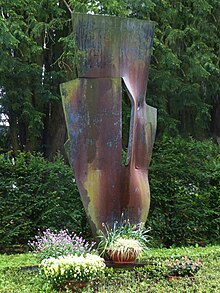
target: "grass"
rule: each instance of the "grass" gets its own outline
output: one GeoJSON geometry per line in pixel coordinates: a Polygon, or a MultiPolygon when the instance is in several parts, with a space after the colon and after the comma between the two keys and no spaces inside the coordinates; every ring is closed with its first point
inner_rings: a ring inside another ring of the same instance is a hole
{"type": "MultiPolygon", "coordinates": [[[[106,277],[92,287],[85,288],[80,292],[101,292],[106,293],[113,292],[128,293],[132,292],[136,293],[145,292],[165,293],[170,292],[193,292],[216,293],[220,292],[220,246],[212,246],[208,247],[190,247],[166,249],[150,249],[143,257],[143,261],[150,263],[143,268],[130,270],[118,269],[108,269],[106,273],[106,277]],[[164,274],[163,265],[164,260],[169,258],[186,255],[193,258],[198,258],[202,261],[203,267],[196,275],[194,280],[187,278],[182,278],[179,280],[168,281],[164,274]]],[[[31,254],[5,255],[0,255],[0,293],[22,293],[49,292],[53,293],[57,292],[51,285],[43,281],[39,276],[37,271],[25,270],[22,266],[33,266],[37,264],[35,257],[31,254]]]]}

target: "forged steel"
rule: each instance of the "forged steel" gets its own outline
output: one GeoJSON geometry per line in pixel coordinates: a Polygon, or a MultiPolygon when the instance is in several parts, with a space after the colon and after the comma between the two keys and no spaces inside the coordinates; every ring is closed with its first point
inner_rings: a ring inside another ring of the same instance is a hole
{"type": "Polygon", "coordinates": [[[74,34],[78,49],[79,67],[79,78],[62,84],[61,91],[69,138],[68,146],[70,163],[73,169],[79,191],[94,233],[95,235],[98,229],[102,229],[102,223],[107,224],[111,227],[115,221],[120,221],[123,213],[125,219],[129,219],[131,223],[146,222],[150,203],[150,195],[148,179],[148,171],[156,130],[156,109],[147,105],[145,100],[154,27],[153,22],[107,16],[97,16],[85,14],[72,14],[74,34]],[[126,90],[132,105],[127,157],[125,167],[121,162],[122,145],[122,87],[126,90]]]}

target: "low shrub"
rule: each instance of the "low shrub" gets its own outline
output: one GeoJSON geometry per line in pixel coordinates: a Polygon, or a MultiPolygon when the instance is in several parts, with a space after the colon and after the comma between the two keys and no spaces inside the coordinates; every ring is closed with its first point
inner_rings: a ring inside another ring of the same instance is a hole
{"type": "Polygon", "coordinates": [[[162,245],[169,247],[172,245],[194,245],[197,243],[200,245],[205,245],[209,243],[218,243],[220,238],[220,220],[219,216],[220,204],[220,147],[216,145],[211,141],[196,141],[192,139],[174,138],[165,138],[156,142],[155,147],[153,152],[152,163],[150,167],[149,174],[151,193],[151,205],[147,223],[152,229],[151,234],[156,245],[162,245]]]}
{"type": "MultiPolygon", "coordinates": [[[[165,138],[156,141],[149,173],[151,193],[151,205],[147,223],[151,228],[152,245],[157,246],[162,245],[168,247],[175,245],[206,245],[210,243],[219,243],[220,235],[220,220],[219,216],[220,202],[220,160],[219,147],[210,141],[196,141],[192,139],[172,138],[165,138]]],[[[15,160],[8,155],[0,155],[0,230],[1,248],[6,245],[25,244],[37,234],[38,229],[44,230],[48,227],[52,230],[68,229],[78,234],[82,232],[85,238],[89,238],[91,234],[83,206],[70,167],[64,164],[63,159],[58,155],[53,162],[48,162],[40,154],[20,153],[15,160]]]]}
{"type": "Polygon", "coordinates": [[[165,264],[168,270],[168,275],[175,276],[191,276],[195,275],[201,267],[202,265],[199,259],[193,260],[187,256],[181,256],[183,257],[178,257],[173,259],[169,259],[165,260],[165,264]]]}
{"type": "Polygon", "coordinates": [[[93,251],[94,243],[89,244],[83,237],[78,236],[74,233],[69,234],[68,230],[52,231],[50,229],[46,229],[44,232],[39,231],[38,235],[35,236],[35,240],[28,242],[29,246],[34,252],[38,259],[42,260],[47,258],[52,257],[56,258],[60,256],[71,255],[84,255],[93,251]]]}
{"type": "Polygon", "coordinates": [[[63,159],[58,155],[53,162],[49,162],[43,158],[40,154],[20,153],[16,159],[10,157],[10,155],[0,155],[0,203],[0,232],[1,246],[20,244],[26,244],[28,240],[34,237],[37,233],[38,229],[44,230],[49,227],[52,230],[68,229],[77,233],[82,231],[85,235],[91,233],[88,228],[87,221],[77,188],[70,167],[64,164],[63,159]]]}
{"type": "Polygon", "coordinates": [[[99,255],[89,254],[83,255],[73,255],[61,256],[57,258],[49,258],[42,261],[40,266],[41,270],[41,274],[52,284],[57,287],[63,287],[68,286],[70,281],[78,282],[82,281],[85,282],[89,282],[99,277],[99,278],[103,276],[105,267],[105,262],[99,255]]]}

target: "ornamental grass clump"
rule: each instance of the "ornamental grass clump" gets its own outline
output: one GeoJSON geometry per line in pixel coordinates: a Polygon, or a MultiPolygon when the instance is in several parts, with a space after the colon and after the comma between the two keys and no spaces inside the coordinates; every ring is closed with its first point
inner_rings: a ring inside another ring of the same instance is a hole
{"type": "Polygon", "coordinates": [[[106,251],[111,259],[118,262],[126,262],[133,261],[138,257],[142,250],[142,246],[140,245],[139,241],[134,239],[118,238],[115,242],[106,249],[106,251]]]}
{"type": "Polygon", "coordinates": [[[172,260],[165,260],[165,264],[167,268],[168,272],[168,275],[173,276],[187,276],[191,277],[191,276],[195,275],[202,266],[202,265],[199,259],[193,260],[191,259],[187,256],[181,256],[183,257],[179,257],[172,260]]]}
{"type": "Polygon", "coordinates": [[[143,223],[135,224],[131,224],[128,220],[121,223],[115,222],[112,229],[108,226],[104,224],[103,225],[104,230],[100,232],[99,238],[100,240],[98,248],[102,256],[106,254],[113,260],[119,262],[126,262],[133,261],[139,256],[141,252],[147,249],[147,244],[149,236],[148,233],[151,229],[145,229],[144,225],[143,223]]]}
{"type": "Polygon", "coordinates": [[[76,283],[79,282],[90,282],[95,279],[102,277],[104,273],[105,265],[104,258],[103,260],[100,256],[89,253],[85,255],[75,255],[61,256],[57,258],[51,257],[42,261],[40,266],[41,270],[40,271],[43,276],[52,284],[57,287],[63,287],[67,286],[72,282],[76,283]]]}
{"type": "Polygon", "coordinates": [[[94,243],[89,243],[82,238],[73,233],[71,235],[66,228],[66,230],[60,230],[59,232],[55,231],[50,231],[52,230],[48,229],[43,232],[39,231],[37,236],[35,236],[35,240],[31,242],[30,240],[28,243],[29,247],[33,250],[36,256],[41,260],[47,258],[52,257],[56,258],[60,256],[70,255],[85,255],[86,253],[90,253],[94,251],[94,243]]]}

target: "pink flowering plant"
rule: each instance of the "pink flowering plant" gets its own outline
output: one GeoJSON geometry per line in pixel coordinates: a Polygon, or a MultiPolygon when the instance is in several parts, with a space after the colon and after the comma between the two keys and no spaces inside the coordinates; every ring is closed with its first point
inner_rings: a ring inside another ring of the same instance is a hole
{"type": "Polygon", "coordinates": [[[187,256],[183,256],[170,260],[165,260],[165,264],[167,268],[168,271],[168,275],[173,276],[193,276],[202,266],[202,265],[199,259],[193,260],[191,259],[187,256]]]}
{"type": "Polygon", "coordinates": [[[52,231],[50,229],[46,229],[46,230],[42,232],[39,230],[36,236],[34,241],[29,241],[28,243],[29,247],[33,250],[36,256],[41,260],[46,259],[50,257],[58,258],[59,256],[72,255],[83,255],[94,252],[94,247],[95,243],[89,243],[82,238],[84,237],[78,236],[74,233],[69,234],[68,230],[52,231]]]}

